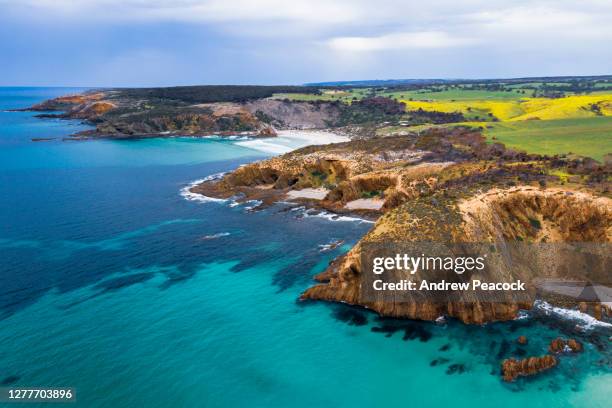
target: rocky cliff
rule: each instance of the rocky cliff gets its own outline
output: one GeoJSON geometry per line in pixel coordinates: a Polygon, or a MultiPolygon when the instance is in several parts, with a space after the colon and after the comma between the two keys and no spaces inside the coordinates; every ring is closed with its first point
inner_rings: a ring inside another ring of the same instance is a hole
{"type": "MultiPolygon", "coordinates": [[[[514,319],[520,310],[532,308],[532,300],[518,301],[514,298],[492,302],[474,296],[451,301],[422,297],[391,301],[387,299],[365,299],[362,292],[362,250],[365,244],[397,242],[442,242],[449,243],[484,242],[498,243],[511,242],[545,243],[549,244],[567,242],[609,243],[612,239],[612,201],[609,196],[609,168],[590,169],[574,184],[566,184],[553,174],[559,169],[580,168],[578,164],[564,159],[525,155],[510,151],[498,145],[487,145],[478,133],[465,129],[437,130],[418,135],[358,140],[335,145],[310,147],[264,161],[243,166],[216,182],[204,183],[193,188],[193,192],[214,196],[228,197],[239,193],[245,198],[273,197],[272,201],[285,197],[288,192],[316,188],[325,192],[321,200],[310,200],[312,205],[337,212],[349,211],[349,202],[375,200],[380,206],[361,211],[379,218],[372,230],[347,254],[335,260],[316,278],[320,283],[303,292],[302,299],[335,301],[364,306],[386,316],[427,320],[434,320],[441,316],[451,316],[468,324],[514,319]]],[[[565,256],[563,246],[553,251],[539,251],[530,264],[551,268],[567,262],[568,271],[575,261],[565,256]]],[[[532,281],[539,277],[528,267],[514,272],[516,276],[532,281]]],[[[530,300],[541,289],[533,286],[530,300]]],[[[594,271],[600,279],[607,271],[594,271]]],[[[569,278],[552,274],[546,278],[569,278]]],[[[493,276],[500,282],[508,276],[493,276]]],[[[594,276],[580,276],[588,280],[594,276]]]]}
{"type": "MultiPolygon", "coordinates": [[[[82,94],[63,96],[45,101],[25,109],[42,112],[38,117],[82,119],[95,126],[95,130],[80,133],[76,136],[97,137],[130,137],[188,135],[233,134],[244,132],[252,136],[272,137],[276,135],[275,129],[298,129],[325,128],[337,122],[343,109],[339,103],[282,101],[268,98],[248,99],[249,92],[245,91],[245,101],[240,101],[239,95],[233,95],[239,101],[229,101],[193,103],[199,99],[190,93],[186,97],[183,92],[174,91],[156,93],[137,91],[126,89],[88,91],[82,94]]],[[[202,100],[214,100],[216,95],[203,95],[202,100]]],[[[218,99],[223,100],[225,94],[219,90],[218,99]]]]}
{"type": "MultiPolygon", "coordinates": [[[[323,299],[363,305],[384,315],[411,319],[434,320],[441,316],[452,316],[466,323],[483,323],[489,321],[514,319],[520,309],[531,309],[532,303],[508,302],[482,302],[476,298],[469,301],[451,302],[430,301],[416,297],[411,302],[391,302],[382,298],[378,301],[363,301],[361,288],[362,280],[361,250],[365,242],[429,241],[438,242],[500,242],[519,239],[528,239],[533,242],[569,240],[573,242],[610,242],[612,238],[612,200],[605,197],[598,197],[582,192],[526,186],[501,189],[494,188],[489,192],[477,194],[470,198],[453,199],[441,194],[415,198],[384,214],[369,233],[348,254],[332,263],[328,269],[317,277],[321,284],[310,288],[302,295],[302,299],[323,299]]],[[[533,263],[565,266],[570,265],[561,246],[558,253],[544,252],[533,263]]],[[[531,282],[536,278],[527,271],[521,276],[518,271],[514,271],[514,277],[520,277],[531,282]]],[[[494,280],[504,281],[505,276],[496,276],[494,280]]]]}

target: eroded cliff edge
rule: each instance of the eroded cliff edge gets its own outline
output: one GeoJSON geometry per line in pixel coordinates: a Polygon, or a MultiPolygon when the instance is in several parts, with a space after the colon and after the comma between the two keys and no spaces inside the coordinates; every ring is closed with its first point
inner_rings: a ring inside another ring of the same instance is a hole
{"type": "MultiPolygon", "coordinates": [[[[479,132],[463,128],[432,130],[418,134],[360,140],[325,146],[311,146],[271,159],[242,166],[218,180],[203,183],[192,188],[192,192],[212,196],[242,200],[257,199],[269,203],[283,199],[300,200],[306,205],[339,213],[348,212],[369,216],[377,220],[370,232],[348,253],[334,260],[325,271],[315,277],[320,283],[306,290],[300,298],[342,302],[366,307],[386,316],[415,319],[434,320],[441,316],[454,317],[466,323],[478,323],[514,319],[521,309],[531,309],[532,302],[487,302],[475,300],[456,302],[422,299],[411,301],[364,301],[361,295],[361,249],[365,242],[422,241],[449,242],[573,242],[608,243],[612,241],[612,200],[610,196],[611,169],[588,159],[529,155],[509,150],[498,144],[487,144],[479,132]],[[318,195],[301,193],[315,191],[318,195]]],[[[538,263],[563,258],[563,253],[543,255],[538,263]]]]}

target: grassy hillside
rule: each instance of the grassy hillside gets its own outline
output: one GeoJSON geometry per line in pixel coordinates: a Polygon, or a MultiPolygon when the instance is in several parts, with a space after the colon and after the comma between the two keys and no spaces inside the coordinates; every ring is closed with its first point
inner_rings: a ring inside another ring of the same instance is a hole
{"type": "Polygon", "coordinates": [[[274,99],[287,99],[295,101],[341,101],[346,103],[350,103],[354,100],[362,99],[371,94],[372,92],[370,88],[355,88],[353,89],[331,90],[321,90],[321,92],[317,94],[295,93],[276,93],[271,97],[274,99]]]}
{"type": "Polygon", "coordinates": [[[443,101],[484,100],[514,100],[521,97],[532,96],[534,90],[510,89],[506,91],[501,90],[497,91],[478,89],[450,88],[441,88],[437,89],[414,90],[406,91],[395,91],[383,92],[382,95],[398,99],[429,100],[443,101]]]}
{"type": "Polygon", "coordinates": [[[495,140],[503,143],[508,147],[532,152],[552,155],[564,153],[571,153],[591,157],[601,162],[605,154],[612,152],[612,117],[592,117],[590,118],[565,119],[541,121],[501,122],[490,125],[485,133],[490,140],[495,140]]]}

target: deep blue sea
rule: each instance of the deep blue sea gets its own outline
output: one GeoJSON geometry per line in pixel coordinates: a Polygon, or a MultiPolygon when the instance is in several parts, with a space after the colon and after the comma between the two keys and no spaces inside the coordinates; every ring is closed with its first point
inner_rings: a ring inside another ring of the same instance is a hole
{"type": "Polygon", "coordinates": [[[320,302],[301,304],[296,299],[330,260],[349,249],[373,224],[305,216],[282,205],[259,211],[250,211],[248,206],[186,200],[179,192],[191,182],[267,156],[228,140],[183,138],[130,141],[61,141],[62,137],[87,127],[79,122],[34,118],[34,113],[5,111],[28,106],[51,97],[79,90],[63,88],[0,88],[0,384],[35,387],[75,387],[78,407],[465,407],[609,407],[612,387],[609,328],[592,327],[579,337],[587,348],[581,355],[561,357],[560,366],[542,375],[505,385],[499,378],[499,363],[502,358],[544,354],[549,341],[560,335],[575,335],[575,321],[539,314],[508,323],[468,327],[452,321],[444,325],[383,319],[357,308],[320,302]],[[320,246],[339,239],[346,244],[330,252],[321,252],[320,246]],[[520,334],[529,337],[529,345],[520,347],[515,340],[520,334]],[[46,142],[31,142],[36,137],[56,138],[46,142]]]}

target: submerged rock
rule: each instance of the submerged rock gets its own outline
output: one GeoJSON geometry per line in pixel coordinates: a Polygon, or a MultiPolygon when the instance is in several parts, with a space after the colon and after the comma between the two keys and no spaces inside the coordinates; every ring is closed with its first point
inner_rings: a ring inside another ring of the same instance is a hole
{"type": "Polygon", "coordinates": [[[554,356],[548,355],[537,357],[530,357],[525,359],[517,360],[512,358],[503,360],[501,364],[502,370],[502,376],[504,381],[511,382],[515,380],[520,376],[531,376],[550,369],[557,365],[557,360],[554,356]]]}

